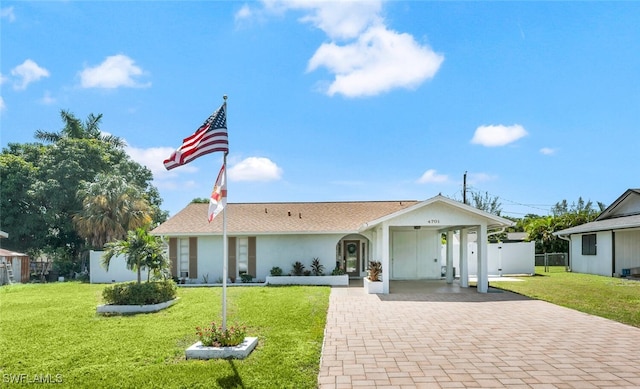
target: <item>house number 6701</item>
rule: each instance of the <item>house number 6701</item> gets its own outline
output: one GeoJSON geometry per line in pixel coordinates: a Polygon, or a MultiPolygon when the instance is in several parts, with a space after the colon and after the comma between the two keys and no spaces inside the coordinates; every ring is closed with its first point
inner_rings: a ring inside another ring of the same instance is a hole
{"type": "Polygon", "coordinates": [[[431,224],[438,224],[440,223],[439,219],[431,219],[426,221],[428,222],[426,223],[431,224]]]}

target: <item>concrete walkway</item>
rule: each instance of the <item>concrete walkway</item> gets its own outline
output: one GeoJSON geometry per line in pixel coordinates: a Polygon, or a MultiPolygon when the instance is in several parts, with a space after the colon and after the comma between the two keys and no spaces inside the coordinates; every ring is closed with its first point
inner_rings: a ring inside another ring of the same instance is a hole
{"type": "Polygon", "coordinates": [[[366,295],[361,287],[332,288],[319,376],[319,388],[609,388],[640,388],[640,329],[510,293],[489,289],[492,293],[478,294],[475,289],[462,288],[442,282],[407,282],[393,281],[390,295],[366,295]]]}

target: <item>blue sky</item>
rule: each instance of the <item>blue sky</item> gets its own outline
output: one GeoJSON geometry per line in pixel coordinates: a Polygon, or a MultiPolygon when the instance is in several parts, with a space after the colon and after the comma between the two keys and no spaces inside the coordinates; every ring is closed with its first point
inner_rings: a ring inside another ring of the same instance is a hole
{"type": "Polygon", "coordinates": [[[580,197],[609,204],[630,187],[638,188],[638,151],[640,144],[640,2],[340,2],[275,0],[266,2],[207,1],[83,2],[2,1],[1,10],[1,57],[0,144],[32,142],[35,130],[60,131],[59,111],[65,108],[84,120],[89,113],[104,114],[101,129],[126,140],[130,156],[151,169],[165,209],[174,215],[195,197],[208,197],[222,162],[221,153],[205,155],[190,164],[167,172],[161,164],[223,101],[222,96],[228,94],[229,170],[229,202],[385,200],[423,200],[438,194],[461,200],[464,171],[471,189],[499,197],[504,215],[520,217],[527,213],[547,214],[551,206],[564,198],[572,202],[580,197]]]}

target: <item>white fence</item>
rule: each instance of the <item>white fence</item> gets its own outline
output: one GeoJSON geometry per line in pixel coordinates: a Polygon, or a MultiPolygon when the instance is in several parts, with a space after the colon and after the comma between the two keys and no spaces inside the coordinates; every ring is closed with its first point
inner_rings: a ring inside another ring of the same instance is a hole
{"type": "MultiPolygon", "coordinates": [[[[522,242],[520,243],[494,243],[488,244],[488,275],[494,276],[501,275],[526,274],[535,274],[535,242],[522,242]]],[[[468,274],[473,276],[477,275],[477,245],[475,241],[468,243],[468,274]]],[[[459,243],[455,240],[453,246],[453,263],[456,270],[456,276],[459,276],[459,243]]],[[[441,265],[446,266],[446,246],[442,245],[441,265]]]]}
{"type": "MultiPolygon", "coordinates": [[[[107,271],[102,265],[102,259],[103,251],[92,251],[90,253],[90,283],[108,283],[134,281],[137,280],[137,272],[126,269],[126,260],[121,256],[113,257],[110,262],[109,270],[107,271]]],[[[147,271],[142,270],[141,275],[142,280],[147,280],[147,271]]]]}

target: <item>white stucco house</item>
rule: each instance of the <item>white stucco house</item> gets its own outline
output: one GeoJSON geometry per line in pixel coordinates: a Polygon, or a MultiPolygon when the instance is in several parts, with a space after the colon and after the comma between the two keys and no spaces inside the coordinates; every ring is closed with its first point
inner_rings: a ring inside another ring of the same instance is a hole
{"type": "Polygon", "coordinates": [[[605,276],[631,276],[640,275],[640,189],[628,189],[592,222],[555,232],[554,235],[569,241],[570,245],[569,252],[571,270],[575,272],[593,274],[605,276]]]}
{"type": "MultiPolygon", "coordinates": [[[[487,233],[513,225],[511,221],[479,210],[467,205],[439,195],[424,201],[305,202],[275,203],[227,203],[228,274],[233,281],[245,272],[259,279],[265,279],[276,265],[288,274],[294,262],[301,261],[308,269],[313,258],[318,258],[328,273],[337,267],[345,270],[351,278],[364,277],[369,262],[375,260],[382,262],[384,293],[389,293],[389,280],[441,279],[441,234],[448,235],[446,252],[447,282],[453,282],[453,235],[457,230],[460,235],[458,258],[464,258],[458,265],[461,286],[468,286],[468,232],[475,232],[478,243],[474,257],[477,261],[478,292],[488,292],[487,255],[487,233]]],[[[223,268],[223,219],[220,214],[211,224],[207,220],[208,204],[192,203],[153,230],[152,234],[164,237],[168,243],[172,275],[197,282],[205,277],[211,280],[221,279],[223,268]]]]}

